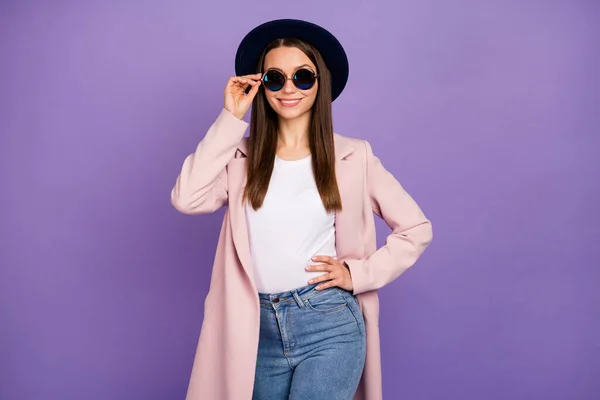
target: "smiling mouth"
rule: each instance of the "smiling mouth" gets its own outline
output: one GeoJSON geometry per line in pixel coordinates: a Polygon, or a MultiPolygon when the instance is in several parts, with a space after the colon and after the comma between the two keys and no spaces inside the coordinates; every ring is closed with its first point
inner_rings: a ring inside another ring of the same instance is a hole
{"type": "Polygon", "coordinates": [[[278,99],[279,102],[285,107],[293,107],[297,105],[303,99],[278,99]]]}

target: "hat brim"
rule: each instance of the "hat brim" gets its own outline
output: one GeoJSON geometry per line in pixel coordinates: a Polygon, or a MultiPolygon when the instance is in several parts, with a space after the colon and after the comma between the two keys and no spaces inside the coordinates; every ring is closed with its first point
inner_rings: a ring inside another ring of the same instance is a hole
{"type": "Polygon", "coordinates": [[[349,71],[348,59],[345,50],[335,36],[325,29],[315,24],[306,21],[291,19],[281,19],[267,22],[256,27],[245,36],[241,42],[236,53],[235,64],[236,75],[240,76],[258,73],[257,64],[265,47],[275,40],[281,38],[297,38],[310,44],[318,50],[331,74],[332,86],[332,102],[341,94],[345,87],[348,79],[349,71]]]}

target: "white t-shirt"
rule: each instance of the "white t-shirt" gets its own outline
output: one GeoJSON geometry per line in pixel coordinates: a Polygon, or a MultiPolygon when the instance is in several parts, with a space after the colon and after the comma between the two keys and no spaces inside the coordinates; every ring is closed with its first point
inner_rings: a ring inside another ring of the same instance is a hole
{"type": "Polygon", "coordinates": [[[310,259],[316,255],[336,256],[335,241],[335,213],[327,213],[318,192],[312,170],[311,155],[300,160],[288,161],[276,157],[273,172],[263,206],[256,211],[247,203],[245,207],[251,252],[254,265],[254,275],[257,288],[260,293],[273,293],[282,292],[308,285],[308,280],[325,272],[307,272],[304,268],[308,265],[318,264],[310,259]]]}

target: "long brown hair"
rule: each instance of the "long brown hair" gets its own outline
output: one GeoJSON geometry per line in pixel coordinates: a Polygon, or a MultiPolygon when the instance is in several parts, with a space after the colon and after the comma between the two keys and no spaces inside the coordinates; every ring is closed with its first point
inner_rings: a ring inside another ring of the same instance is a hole
{"type": "MultiPolygon", "coordinates": [[[[262,73],[266,54],[272,49],[284,46],[295,47],[302,51],[309,57],[316,67],[319,81],[318,90],[315,101],[311,109],[311,120],[309,130],[309,145],[312,158],[312,167],[316,185],[325,209],[329,212],[342,210],[342,204],[336,178],[335,167],[334,137],[333,133],[332,112],[331,76],[320,53],[311,45],[298,39],[288,38],[275,40],[265,48],[258,62],[258,68],[262,73]]],[[[247,178],[247,184],[244,191],[243,200],[248,200],[255,210],[261,207],[265,198],[271,177],[276,154],[278,134],[278,117],[267,101],[263,85],[253,100],[251,115],[250,133],[248,141],[247,178]]]]}

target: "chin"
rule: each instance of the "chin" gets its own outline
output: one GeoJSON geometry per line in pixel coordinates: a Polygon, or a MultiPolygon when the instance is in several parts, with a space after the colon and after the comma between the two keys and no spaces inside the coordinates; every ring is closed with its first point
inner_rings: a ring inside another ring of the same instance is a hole
{"type": "Polygon", "coordinates": [[[277,109],[276,111],[279,117],[285,119],[289,119],[289,120],[297,118],[305,114],[311,110],[305,110],[283,109],[277,109]]]}

